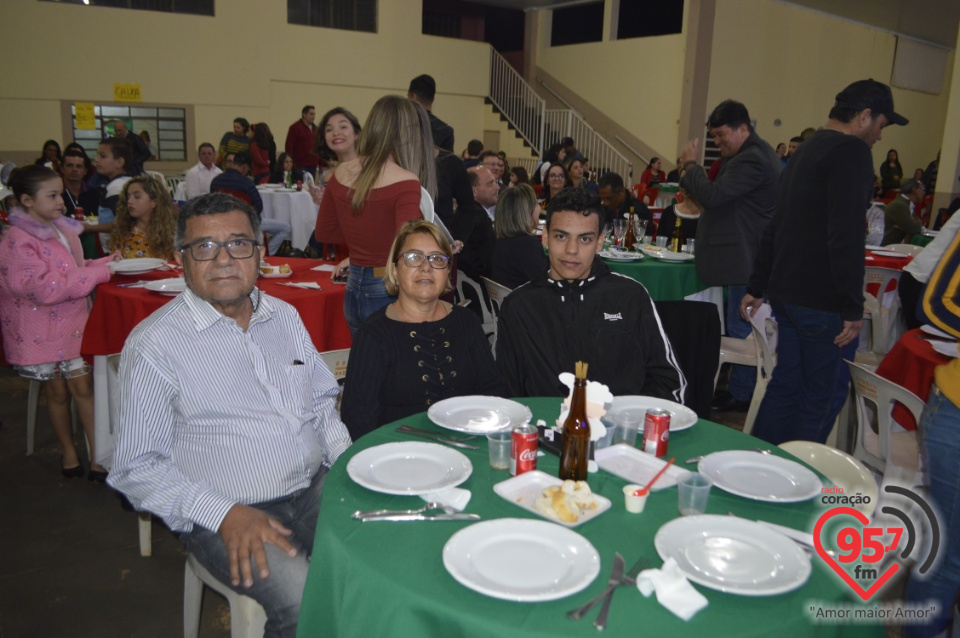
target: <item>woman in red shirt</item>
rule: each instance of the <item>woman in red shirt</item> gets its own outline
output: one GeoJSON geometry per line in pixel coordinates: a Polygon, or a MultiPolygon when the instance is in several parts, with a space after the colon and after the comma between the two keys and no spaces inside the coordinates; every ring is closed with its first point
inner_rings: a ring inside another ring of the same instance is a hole
{"type": "Polygon", "coordinates": [[[649,188],[656,188],[662,183],[666,183],[666,175],[662,168],[662,164],[660,158],[654,156],[651,160],[648,166],[641,175],[640,182],[649,188]]]}

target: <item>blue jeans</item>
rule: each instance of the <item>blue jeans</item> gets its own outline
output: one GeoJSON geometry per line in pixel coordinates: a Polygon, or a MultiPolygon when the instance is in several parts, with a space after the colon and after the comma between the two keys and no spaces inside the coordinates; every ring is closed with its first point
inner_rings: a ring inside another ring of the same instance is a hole
{"type": "Polygon", "coordinates": [[[308,487],[285,498],[251,506],[266,512],[294,532],[288,539],[298,550],[298,556],[291,558],[271,544],[264,544],[270,573],[266,580],[259,578],[258,569],[253,561],[253,586],[248,589],[241,585],[234,587],[231,583],[228,554],[223,541],[217,532],[196,526],[190,532],[180,535],[185,547],[209,572],[226,586],[255,600],[263,606],[267,616],[264,637],[295,637],[300,605],[312,551],[323,485],[328,468],[322,466],[308,487]]]}
{"type": "Polygon", "coordinates": [[[758,412],[752,434],[775,445],[790,440],[804,440],[824,443],[843,404],[848,391],[849,371],[843,359],[854,360],[858,339],[840,349],[833,341],[844,327],[839,314],[771,300],[772,310],[778,324],[777,363],[758,412]]]}
{"type": "MultiPolygon", "coordinates": [[[[741,339],[748,337],[752,332],[751,324],[742,318],[739,311],[740,302],[746,293],[746,285],[729,285],[728,290],[727,310],[725,319],[727,334],[731,337],[741,339]]],[[[752,366],[732,364],[728,385],[728,391],[736,400],[749,402],[752,398],[756,381],[756,368],[752,366]]]]}
{"type": "Polygon", "coordinates": [[[291,239],[292,233],[292,226],[278,220],[263,217],[261,220],[261,230],[267,234],[268,238],[268,247],[270,255],[275,255],[280,248],[283,242],[291,239]]]}
{"type": "Polygon", "coordinates": [[[355,266],[350,264],[344,300],[344,313],[352,338],[365,321],[369,317],[377,311],[395,301],[396,297],[387,294],[383,281],[383,277],[374,277],[374,268],[355,266]]]}
{"type": "Polygon", "coordinates": [[[921,423],[923,464],[929,497],[939,512],[939,524],[942,533],[938,553],[940,562],[924,575],[912,575],[906,590],[906,601],[913,603],[922,603],[930,599],[935,601],[937,613],[933,621],[925,625],[904,625],[903,638],[934,636],[944,629],[950,619],[953,599],[960,589],[960,464],[957,460],[960,456],[960,408],[939,392],[931,392],[921,423]]]}

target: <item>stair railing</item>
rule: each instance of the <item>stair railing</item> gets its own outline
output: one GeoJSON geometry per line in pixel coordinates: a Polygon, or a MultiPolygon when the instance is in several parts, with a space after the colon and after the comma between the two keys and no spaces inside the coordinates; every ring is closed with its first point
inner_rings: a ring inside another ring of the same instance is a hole
{"type": "Polygon", "coordinates": [[[545,114],[544,145],[547,149],[552,145],[560,142],[563,137],[573,137],[576,149],[589,160],[591,169],[601,175],[610,171],[615,172],[621,176],[626,184],[632,184],[633,164],[598,133],[580,116],[572,110],[564,109],[546,109],[545,114]]]}
{"type": "Polygon", "coordinates": [[[514,128],[517,132],[534,150],[539,157],[543,152],[543,143],[545,102],[509,63],[491,47],[491,63],[489,97],[493,104],[514,128]]]}

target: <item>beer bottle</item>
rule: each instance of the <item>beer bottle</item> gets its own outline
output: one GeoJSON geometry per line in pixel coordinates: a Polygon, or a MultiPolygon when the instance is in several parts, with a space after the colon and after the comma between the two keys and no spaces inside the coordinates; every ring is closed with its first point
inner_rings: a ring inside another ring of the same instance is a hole
{"type": "Polygon", "coordinates": [[[586,409],[587,364],[577,361],[575,368],[575,381],[569,413],[563,427],[562,447],[560,461],[559,478],[563,480],[586,480],[590,440],[590,426],[587,418],[586,409]]]}
{"type": "Polygon", "coordinates": [[[628,227],[624,240],[624,249],[630,251],[634,250],[636,242],[635,225],[635,215],[634,208],[632,205],[629,210],[628,227]]]}
{"type": "Polygon", "coordinates": [[[684,236],[681,227],[682,219],[678,216],[676,219],[676,225],[671,235],[670,244],[670,250],[677,253],[682,252],[684,241],[684,236]]]}

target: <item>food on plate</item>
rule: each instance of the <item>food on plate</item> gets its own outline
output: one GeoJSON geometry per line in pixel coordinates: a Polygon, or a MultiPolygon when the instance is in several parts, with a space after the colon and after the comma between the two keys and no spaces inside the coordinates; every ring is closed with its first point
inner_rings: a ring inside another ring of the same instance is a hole
{"type": "Polygon", "coordinates": [[[261,263],[259,269],[262,274],[271,274],[275,272],[277,268],[269,264],[265,263],[261,263]]]}
{"type": "Polygon", "coordinates": [[[578,481],[566,480],[560,485],[555,485],[544,489],[534,505],[535,510],[551,518],[568,523],[575,523],[585,514],[598,508],[598,504],[588,485],[585,481],[578,481]]]}
{"type": "Polygon", "coordinates": [[[284,264],[279,267],[279,272],[283,274],[289,273],[291,272],[291,268],[288,264],[284,264]]]}

